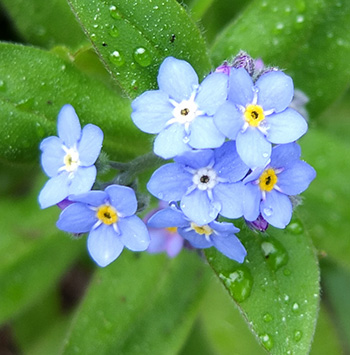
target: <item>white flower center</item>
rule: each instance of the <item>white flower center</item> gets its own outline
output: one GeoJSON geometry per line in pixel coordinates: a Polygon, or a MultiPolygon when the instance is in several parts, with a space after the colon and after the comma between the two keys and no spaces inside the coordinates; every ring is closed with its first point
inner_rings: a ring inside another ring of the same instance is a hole
{"type": "Polygon", "coordinates": [[[218,177],[216,173],[216,171],[211,168],[205,167],[207,168],[201,168],[194,173],[192,180],[193,182],[199,190],[211,190],[216,185],[218,181],[218,177]]]}
{"type": "Polygon", "coordinates": [[[79,152],[75,149],[77,148],[68,148],[64,146],[63,147],[63,148],[66,153],[63,160],[64,164],[64,166],[59,170],[65,170],[68,172],[72,173],[76,171],[80,164],[79,156],[79,152]]]}

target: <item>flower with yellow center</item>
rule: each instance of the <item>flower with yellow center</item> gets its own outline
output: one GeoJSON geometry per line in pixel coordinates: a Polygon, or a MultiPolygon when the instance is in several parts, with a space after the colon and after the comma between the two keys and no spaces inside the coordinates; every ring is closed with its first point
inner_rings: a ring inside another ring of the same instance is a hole
{"type": "Polygon", "coordinates": [[[197,233],[201,235],[205,235],[207,237],[213,234],[213,229],[208,226],[210,225],[206,225],[200,226],[198,225],[193,222],[191,222],[191,229],[195,231],[197,233]]]}
{"type": "Polygon", "coordinates": [[[109,205],[102,205],[98,207],[96,214],[97,218],[103,223],[107,225],[110,225],[115,223],[118,222],[118,216],[117,212],[115,208],[109,205]]]}
{"type": "Polygon", "coordinates": [[[246,107],[244,112],[244,116],[245,120],[250,126],[254,127],[258,127],[260,124],[265,118],[264,111],[262,107],[258,105],[253,105],[251,104],[246,107]]]}
{"type": "Polygon", "coordinates": [[[278,180],[275,170],[271,168],[268,168],[262,173],[259,179],[259,186],[262,191],[271,191],[275,186],[278,180]]]}

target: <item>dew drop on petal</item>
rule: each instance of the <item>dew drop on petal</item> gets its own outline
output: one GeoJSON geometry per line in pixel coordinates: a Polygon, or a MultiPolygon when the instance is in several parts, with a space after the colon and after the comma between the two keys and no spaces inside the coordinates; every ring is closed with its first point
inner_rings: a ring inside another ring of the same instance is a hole
{"type": "Polygon", "coordinates": [[[186,136],[183,138],[183,142],[186,144],[189,143],[190,139],[188,136],[186,136]]]}
{"type": "Polygon", "coordinates": [[[273,213],[273,208],[271,207],[267,208],[264,208],[263,211],[266,216],[270,217],[273,213]]]}

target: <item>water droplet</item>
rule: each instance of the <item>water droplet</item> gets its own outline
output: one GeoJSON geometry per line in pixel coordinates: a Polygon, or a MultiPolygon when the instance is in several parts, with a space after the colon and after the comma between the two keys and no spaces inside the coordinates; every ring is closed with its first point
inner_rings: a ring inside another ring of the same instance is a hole
{"type": "Polygon", "coordinates": [[[286,250],[280,242],[270,237],[268,240],[264,241],[261,243],[261,247],[262,251],[267,263],[272,269],[276,271],[277,270],[281,267],[287,264],[288,260],[288,255],[286,250]]]}
{"type": "Polygon", "coordinates": [[[290,6],[286,6],[285,8],[285,12],[289,13],[290,11],[291,13],[291,7],[290,6]]]}
{"type": "Polygon", "coordinates": [[[125,62],[124,58],[123,57],[120,53],[119,51],[115,50],[115,51],[111,53],[110,57],[110,61],[114,64],[119,67],[123,65],[125,62]]]}
{"type": "Polygon", "coordinates": [[[260,335],[259,337],[261,341],[263,346],[268,350],[271,350],[273,346],[273,341],[272,337],[268,334],[262,334],[264,335],[260,335]]]}
{"type": "Polygon", "coordinates": [[[134,50],[133,56],[135,60],[140,66],[145,67],[149,66],[151,64],[152,60],[152,58],[150,52],[146,49],[142,47],[140,47],[134,50]]]}
{"type": "Polygon", "coordinates": [[[265,315],[264,313],[263,320],[264,322],[268,323],[272,321],[273,319],[272,315],[270,313],[266,313],[265,315]]]}
{"type": "Polygon", "coordinates": [[[291,275],[291,271],[289,269],[285,269],[284,268],[283,273],[285,276],[290,276],[291,275]]]}
{"type": "Polygon", "coordinates": [[[282,30],[284,28],[284,24],[282,23],[277,23],[276,26],[277,31],[278,30],[282,30]]]}
{"type": "Polygon", "coordinates": [[[298,15],[296,19],[297,24],[298,23],[300,23],[304,22],[304,16],[302,15],[298,15]]]}
{"type": "Polygon", "coordinates": [[[294,219],[294,220],[290,222],[286,229],[293,234],[298,235],[298,234],[302,234],[304,230],[303,226],[300,220],[296,219],[294,219]]]}
{"type": "Polygon", "coordinates": [[[183,142],[186,144],[189,143],[190,139],[188,136],[186,136],[183,138],[183,142]]]}
{"type": "Polygon", "coordinates": [[[6,91],[6,85],[5,81],[4,81],[0,79],[0,91],[2,92],[6,91]]]}
{"type": "Polygon", "coordinates": [[[109,29],[109,34],[113,37],[115,38],[119,36],[119,31],[117,27],[115,26],[111,26],[110,31],[109,29]]]}
{"type": "Polygon", "coordinates": [[[297,343],[298,342],[301,340],[302,336],[302,332],[298,330],[296,331],[295,331],[294,335],[294,339],[297,343]]]}
{"type": "Polygon", "coordinates": [[[263,157],[266,158],[270,155],[266,152],[264,154],[263,152],[263,157]]]}
{"type": "Polygon", "coordinates": [[[158,192],[157,197],[162,200],[164,196],[163,193],[159,193],[158,192]]]}
{"type": "Polygon", "coordinates": [[[235,270],[231,272],[226,271],[219,274],[219,276],[223,281],[225,285],[229,290],[233,297],[237,302],[242,302],[248,298],[251,292],[252,287],[253,283],[253,279],[249,270],[249,269],[243,266],[240,266],[235,270]]]}
{"type": "Polygon", "coordinates": [[[263,213],[268,217],[270,217],[273,213],[273,208],[271,207],[267,208],[265,208],[263,209],[263,213]]]}
{"type": "Polygon", "coordinates": [[[289,296],[287,295],[285,295],[284,298],[285,303],[288,303],[289,299],[289,296]]]}
{"type": "Polygon", "coordinates": [[[109,7],[109,11],[112,18],[119,20],[123,17],[122,16],[117,9],[118,8],[114,5],[112,5],[109,7]]]}
{"type": "Polygon", "coordinates": [[[299,309],[299,304],[298,303],[294,303],[292,306],[292,308],[293,312],[297,312],[299,309]]]}

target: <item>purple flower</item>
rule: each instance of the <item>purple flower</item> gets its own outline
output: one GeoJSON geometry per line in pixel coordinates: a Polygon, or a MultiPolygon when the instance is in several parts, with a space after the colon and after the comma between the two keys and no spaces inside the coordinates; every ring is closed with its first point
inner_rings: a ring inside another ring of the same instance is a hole
{"type": "Polygon", "coordinates": [[[271,162],[263,168],[259,168],[254,171],[244,179],[244,216],[247,221],[255,221],[260,214],[270,224],[278,228],[284,228],[290,221],[292,214],[292,204],[289,196],[297,195],[304,191],[315,177],[316,173],[314,169],[305,162],[300,160],[300,147],[295,143],[275,146],[272,151],[271,162]]]}
{"type": "Polygon", "coordinates": [[[213,116],[218,108],[227,99],[227,76],[221,73],[213,73],[207,76],[201,84],[198,83],[198,76],[190,64],[185,61],[176,59],[170,56],[164,60],[159,69],[158,79],[159,90],[147,91],[132,102],[132,119],[138,128],[146,133],[157,134],[154,144],[154,153],[166,159],[179,155],[194,148],[199,149],[220,147],[226,138],[216,127],[213,121],[213,116]]]}
{"type": "Polygon", "coordinates": [[[293,83],[291,78],[280,71],[271,71],[260,76],[255,84],[245,69],[231,69],[229,80],[229,88],[228,101],[219,108],[214,117],[214,121],[221,132],[231,139],[236,141],[238,153],[243,161],[252,169],[266,165],[271,155],[272,144],[281,144],[290,143],[301,137],[307,130],[307,124],[304,118],[296,111],[288,107],[293,97],[293,83]]]}
{"type": "Polygon", "coordinates": [[[232,223],[220,222],[214,221],[208,224],[203,225],[199,225],[193,222],[184,215],[182,211],[174,206],[174,205],[158,212],[149,219],[148,226],[154,228],[166,228],[169,226],[173,226],[177,227],[178,233],[190,243],[195,248],[201,248],[199,249],[209,248],[213,246],[230,259],[236,260],[237,262],[242,263],[247,253],[244,247],[235,234],[240,231],[232,223]]]}
{"type": "Polygon", "coordinates": [[[89,191],[95,182],[96,174],[96,168],[94,164],[100,154],[103,138],[103,133],[100,128],[92,124],[88,124],[81,130],[79,119],[73,107],[67,104],[59,112],[57,125],[58,133],[58,137],[54,136],[49,137],[43,140],[40,146],[42,152],[41,163],[44,171],[50,178],[41,191],[39,195],[39,201],[41,208],[46,208],[62,201],[69,195],[83,193],[89,191]]]}
{"type": "Polygon", "coordinates": [[[117,258],[125,247],[133,251],[144,251],[149,247],[150,240],[147,228],[142,220],[135,215],[137,208],[137,201],[134,191],[129,187],[117,185],[110,185],[103,191],[98,191],[94,190],[84,194],[71,196],[70,200],[74,202],[63,210],[57,223],[57,227],[64,231],[72,233],[89,233],[87,244],[90,255],[99,266],[103,267],[109,264],[117,258]]]}
{"type": "Polygon", "coordinates": [[[228,218],[238,218],[242,216],[243,210],[242,201],[243,185],[240,181],[247,173],[249,169],[241,160],[236,151],[235,144],[233,141],[224,143],[222,147],[214,150],[200,150],[188,152],[174,159],[176,163],[171,163],[164,165],[155,171],[147,185],[148,190],[155,196],[160,199],[166,201],[181,201],[181,209],[187,217],[199,225],[204,225],[214,220],[219,213],[228,218]]]}

